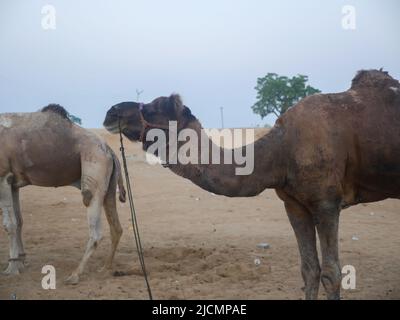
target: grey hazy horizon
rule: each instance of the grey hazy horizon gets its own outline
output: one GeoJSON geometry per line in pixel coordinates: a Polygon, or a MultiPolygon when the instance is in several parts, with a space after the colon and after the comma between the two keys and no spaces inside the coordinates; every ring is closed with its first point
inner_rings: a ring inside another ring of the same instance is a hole
{"type": "Polygon", "coordinates": [[[400,2],[395,0],[373,1],[270,1],[254,0],[186,1],[180,0],[160,1],[66,1],[54,0],[40,1],[4,0],[0,4],[0,112],[32,112],[50,103],[60,103],[72,114],[82,118],[84,127],[100,128],[109,107],[119,102],[136,100],[136,89],[144,90],[139,100],[147,103],[156,97],[173,93],[181,94],[185,103],[206,127],[220,127],[220,107],[224,107],[225,127],[251,127],[274,123],[274,116],[262,120],[250,110],[256,98],[255,86],[257,78],[271,72],[289,76],[300,74],[308,75],[310,84],[326,93],[346,90],[357,70],[384,67],[394,78],[400,79],[400,43],[398,33],[400,29],[400,2]],[[56,8],[57,30],[43,30],[41,8],[48,3],[56,8]],[[344,30],[341,25],[343,5],[353,5],[356,10],[356,30],[344,30]]]}

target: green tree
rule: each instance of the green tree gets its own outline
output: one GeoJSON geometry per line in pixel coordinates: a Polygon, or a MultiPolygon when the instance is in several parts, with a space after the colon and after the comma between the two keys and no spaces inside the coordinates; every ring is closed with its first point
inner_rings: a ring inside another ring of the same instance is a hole
{"type": "Polygon", "coordinates": [[[82,120],[78,117],[75,116],[71,114],[68,115],[71,121],[78,124],[78,125],[82,125],[82,120]]]}
{"type": "Polygon", "coordinates": [[[257,85],[255,88],[257,92],[257,102],[252,107],[253,113],[260,115],[262,119],[272,113],[278,117],[287,111],[292,106],[306,96],[320,92],[321,91],[308,85],[307,86],[308,77],[304,75],[298,75],[291,78],[284,76],[280,76],[274,73],[269,73],[264,77],[257,79],[257,85]]]}

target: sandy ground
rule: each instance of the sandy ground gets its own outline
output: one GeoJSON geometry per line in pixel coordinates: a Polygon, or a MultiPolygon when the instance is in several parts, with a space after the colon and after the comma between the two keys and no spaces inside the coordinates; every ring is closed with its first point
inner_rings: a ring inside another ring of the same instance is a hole
{"type": "MultiPolygon", "coordinates": [[[[299,256],[294,235],[285,213],[283,205],[272,190],[267,190],[256,198],[234,199],[212,195],[160,166],[151,166],[144,162],[144,155],[138,144],[127,143],[129,167],[134,184],[134,195],[149,276],[155,299],[303,299],[302,281],[299,269],[299,256]],[[265,250],[257,249],[256,244],[267,241],[271,247],[265,250]],[[262,263],[257,266],[253,261],[258,257],[262,263]]],[[[106,220],[103,219],[104,239],[90,261],[80,284],[73,286],[64,285],[63,280],[76,267],[82,256],[88,236],[86,217],[79,191],[70,187],[55,189],[27,187],[21,193],[24,224],[23,235],[29,263],[27,270],[19,276],[0,275],[0,299],[9,299],[13,293],[20,299],[147,299],[147,294],[143,278],[140,273],[133,237],[128,205],[119,205],[119,213],[124,232],[115,261],[115,270],[137,270],[137,275],[114,277],[108,273],[98,273],[109,250],[110,240],[106,220]],[[41,289],[42,266],[52,264],[57,270],[57,290],[45,290],[41,289]]],[[[381,202],[353,207],[342,212],[340,230],[341,265],[352,264],[357,270],[357,286],[355,290],[342,291],[343,299],[400,299],[400,235],[398,229],[400,222],[400,201],[388,200],[381,202]],[[359,240],[352,240],[354,235],[359,240]]],[[[5,231],[0,229],[0,267],[5,269],[8,257],[8,241],[5,231]]],[[[118,138],[103,131],[98,131],[110,144],[118,152],[118,138]]],[[[326,296],[321,288],[320,298],[326,296]]]]}

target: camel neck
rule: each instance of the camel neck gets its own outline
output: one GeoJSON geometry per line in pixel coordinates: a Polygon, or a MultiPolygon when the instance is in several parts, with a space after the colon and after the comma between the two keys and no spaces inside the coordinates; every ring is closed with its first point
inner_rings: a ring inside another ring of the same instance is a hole
{"type": "MultiPolygon", "coordinates": [[[[224,148],[214,143],[212,139],[206,134],[200,123],[196,120],[189,123],[186,129],[190,129],[196,133],[195,139],[190,139],[186,142],[177,142],[178,150],[197,149],[199,161],[195,163],[192,162],[185,164],[179,161],[175,164],[169,164],[169,168],[175,173],[190,180],[197,185],[206,190],[217,194],[232,197],[249,197],[257,195],[267,188],[276,188],[280,186],[284,183],[284,162],[282,161],[280,143],[280,135],[276,129],[268,133],[256,141],[245,145],[241,143],[239,147],[234,149],[230,148],[224,148]],[[212,160],[216,152],[221,162],[217,163],[212,160]],[[226,155],[231,155],[231,161],[225,159],[226,155]]],[[[225,133],[233,131],[226,128],[225,133]]],[[[252,132],[247,131],[246,136],[252,132]]]]}

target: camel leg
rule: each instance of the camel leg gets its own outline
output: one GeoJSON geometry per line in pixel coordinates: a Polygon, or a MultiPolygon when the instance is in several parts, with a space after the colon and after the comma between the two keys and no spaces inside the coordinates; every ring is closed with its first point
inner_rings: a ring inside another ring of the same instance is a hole
{"type": "Polygon", "coordinates": [[[3,225],[9,237],[10,246],[9,255],[9,263],[7,269],[3,272],[6,274],[19,274],[23,268],[23,264],[20,259],[20,253],[22,253],[18,237],[18,230],[21,229],[22,225],[19,221],[20,220],[17,216],[16,211],[14,207],[14,199],[12,187],[12,174],[10,174],[5,177],[0,177],[0,205],[2,210],[3,216],[3,225]]]}
{"type": "Polygon", "coordinates": [[[316,246],[316,238],[314,222],[311,215],[303,206],[293,199],[285,198],[284,204],[291,224],[294,230],[298,244],[301,260],[301,272],[305,285],[305,298],[308,300],[318,298],[318,294],[320,277],[320,268],[316,246]]]}
{"type": "Polygon", "coordinates": [[[88,221],[89,227],[89,238],[84,255],[79,265],[65,281],[66,284],[78,284],[80,276],[83,272],[86,265],[90,257],[95,250],[97,248],[102,237],[101,222],[101,217],[102,209],[101,211],[102,198],[97,196],[92,199],[90,204],[87,210],[88,221]]]}
{"type": "Polygon", "coordinates": [[[13,189],[12,193],[14,210],[16,218],[17,224],[17,240],[19,252],[18,258],[22,261],[23,265],[25,265],[25,261],[26,255],[24,249],[22,238],[22,234],[23,220],[20,208],[19,191],[19,189],[13,189]]]}
{"type": "Polygon", "coordinates": [[[317,229],[320,242],[322,261],[321,281],[327,294],[327,298],[336,300],[340,299],[341,273],[338,250],[338,237],[339,215],[339,209],[328,209],[318,215],[317,229]]]}
{"type": "Polygon", "coordinates": [[[123,232],[120,223],[116,206],[116,181],[113,177],[110,182],[109,189],[105,197],[104,206],[105,212],[110,229],[111,241],[111,251],[109,256],[107,259],[103,270],[108,269],[112,269],[112,265],[116,250],[123,232]]]}
{"type": "Polygon", "coordinates": [[[82,167],[81,190],[84,205],[87,207],[87,213],[89,229],[89,238],[84,255],[79,265],[66,280],[66,284],[78,284],[80,276],[83,272],[88,260],[99,244],[102,237],[101,216],[102,212],[102,208],[108,188],[113,166],[112,157],[109,157],[105,154],[99,154],[95,157],[97,151],[87,150],[87,154],[82,154],[82,167]]]}

